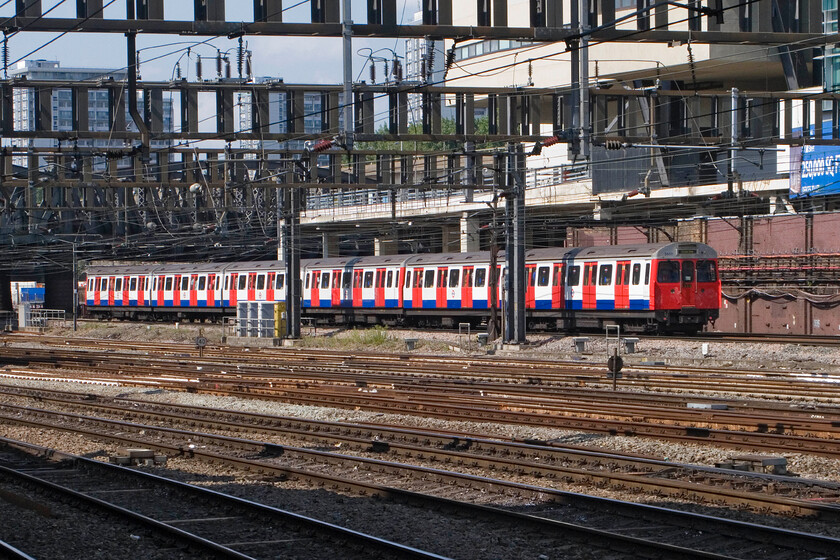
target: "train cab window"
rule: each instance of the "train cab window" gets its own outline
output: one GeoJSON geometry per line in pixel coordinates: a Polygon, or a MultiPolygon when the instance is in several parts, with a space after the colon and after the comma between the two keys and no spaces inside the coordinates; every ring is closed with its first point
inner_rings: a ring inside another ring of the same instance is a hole
{"type": "Polygon", "coordinates": [[[632,285],[639,285],[641,277],[641,265],[638,263],[634,263],[632,270],[632,285]]]}
{"type": "Polygon", "coordinates": [[[649,285],[650,281],[650,267],[651,267],[650,263],[646,263],[645,272],[645,278],[644,283],[645,285],[649,285]]]}
{"type": "Polygon", "coordinates": [[[164,287],[165,291],[172,291],[173,279],[172,277],[166,277],[164,287]]]}
{"type": "Polygon", "coordinates": [[[205,290],[206,288],[206,278],[205,276],[201,276],[198,280],[198,290],[205,290]]]}
{"type": "Polygon", "coordinates": [[[449,287],[458,287],[460,278],[460,270],[452,270],[449,276],[449,287]]]}
{"type": "Polygon", "coordinates": [[[374,287],[374,276],[372,271],[366,271],[364,274],[364,288],[367,288],[374,287]]]}
{"type": "Polygon", "coordinates": [[[393,286],[393,279],[394,275],[392,270],[387,271],[387,287],[390,288],[393,286]]]}
{"type": "Polygon", "coordinates": [[[473,269],[469,268],[464,269],[463,282],[462,286],[467,287],[472,287],[473,283],[473,269]]]}
{"type": "Polygon", "coordinates": [[[601,265],[599,271],[599,285],[605,286],[612,284],[613,265],[601,265]]]}
{"type": "Polygon", "coordinates": [[[544,287],[549,285],[549,283],[551,268],[547,266],[542,266],[538,268],[537,281],[538,286],[544,287]]]}
{"type": "Polygon", "coordinates": [[[715,282],[717,278],[715,261],[707,260],[702,260],[697,262],[696,273],[698,282],[715,282]]]}
{"type": "Polygon", "coordinates": [[[438,282],[437,287],[445,287],[447,286],[448,274],[448,270],[439,270],[438,273],[438,282]]]}
{"type": "Polygon", "coordinates": [[[189,289],[189,278],[187,277],[182,277],[181,284],[181,291],[188,291],[189,289]]]}
{"type": "Polygon", "coordinates": [[[129,286],[129,290],[132,291],[136,291],[137,289],[137,278],[133,276],[130,280],[129,286]]]}
{"type": "Polygon", "coordinates": [[[568,276],[568,280],[567,284],[570,286],[578,286],[580,283],[580,266],[573,266],[569,267],[568,276]]]}
{"type": "Polygon", "coordinates": [[[257,290],[261,290],[265,289],[265,283],[266,279],[265,274],[259,274],[257,278],[257,290]]]}
{"type": "Polygon", "coordinates": [[[115,291],[122,291],[122,278],[118,278],[116,281],[115,287],[115,291]]]}
{"type": "Polygon", "coordinates": [[[661,283],[678,283],[680,280],[680,263],[677,261],[661,261],[658,266],[657,281],[661,283]]]}
{"type": "Polygon", "coordinates": [[[242,290],[246,289],[247,277],[248,276],[244,274],[240,274],[238,278],[238,290],[242,290]]]}
{"type": "Polygon", "coordinates": [[[695,274],[695,267],[693,261],[683,261],[682,266],[682,274],[681,278],[683,283],[689,283],[694,282],[695,274]]]}
{"type": "Polygon", "coordinates": [[[326,272],[322,274],[321,284],[321,288],[324,289],[329,289],[330,287],[330,276],[331,276],[329,272],[326,272]]]}
{"type": "Polygon", "coordinates": [[[434,287],[435,277],[433,269],[425,271],[424,287],[427,288],[434,287]]]}
{"type": "Polygon", "coordinates": [[[277,276],[276,283],[277,289],[282,289],[284,288],[284,284],[285,276],[284,274],[281,274],[277,276]]]}
{"type": "Polygon", "coordinates": [[[485,286],[487,270],[483,268],[475,269],[474,284],[475,287],[480,288],[485,286]]]}
{"type": "Polygon", "coordinates": [[[308,273],[306,274],[305,285],[305,289],[309,289],[310,288],[311,274],[312,273],[308,273]]]}

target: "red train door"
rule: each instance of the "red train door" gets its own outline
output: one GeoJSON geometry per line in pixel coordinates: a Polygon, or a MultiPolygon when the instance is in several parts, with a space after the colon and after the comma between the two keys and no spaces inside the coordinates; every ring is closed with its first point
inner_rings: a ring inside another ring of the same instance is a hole
{"type": "Polygon", "coordinates": [[[448,268],[446,267],[439,267],[437,273],[436,292],[436,307],[445,309],[447,306],[447,296],[448,268]]]}
{"type": "Polygon", "coordinates": [[[406,269],[404,267],[400,267],[398,274],[398,280],[397,284],[398,290],[398,307],[403,309],[404,301],[404,291],[406,273],[406,269]]]}
{"type": "Polygon", "coordinates": [[[190,277],[189,290],[189,305],[192,307],[198,307],[198,275],[193,273],[190,277]]]}
{"type": "Polygon", "coordinates": [[[229,305],[234,308],[237,304],[237,291],[238,273],[232,273],[230,277],[230,281],[228,293],[229,293],[229,305]]]}
{"type": "Polygon", "coordinates": [[[123,306],[130,306],[130,301],[129,296],[130,278],[126,275],[123,279],[122,302],[123,306]]]}
{"type": "Polygon", "coordinates": [[[696,307],[696,296],[697,290],[695,268],[695,261],[682,261],[681,280],[681,299],[682,307],[696,307]]]}
{"type": "Polygon", "coordinates": [[[341,290],[342,270],[332,270],[332,279],[331,302],[332,307],[341,307],[341,290]]]}
{"type": "Polygon", "coordinates": [[[114,306],[114,299],[115,277],[109,277],[107,281],[108,297],[108,306],[114,306]]]}
{"type": "Polygon", "coordinates": [[[155,279],[157,287],[157,306],[165,306],[165,296],[164,292],[165,276],[160,276],[155,279]]]}
{"type": "Polygon", "coordinates": [[[597,262],[584,263],[584,272],[582,296],[582,305],[583,309],[595,309],[597,305],[596,287],[597,281],[597,262]]]}
{"type": "Polygon", "coordinates": [[[375,307],[385,307],[385,286],[386,268],[377,268],[375,276],[375,307]]]}
{"type": "Polygon", "coordinates": [[[552,279],[552,309],[564,309],[564,295],[563,288],[564,284],[563,280],[564,276],[564,268],[562,264],[555,263],[553,266],[552,279]]]}
{"type": "Polygon", "coordinates": [[[423,277],[423,268],[414,268],[414,276],[412,284],[412,308],[419,309],[423,307],[422,287],[423,277]]]}
{"type": "Polygon", "coordinates": [[[464,266],[462,271],[461,290],[461,309],[470,309],[473,307],[472,294],[474,270],[474,266],[464,266]]]}
{"type": "Polygon", "coordinates": [[[181,297],[180,291],[181,285],[181,275],[175,275],[173,285],[173,301],[172,305],[177,307],[180,306],[181,301],[180,297],[181,297]]]}
{"type": "Polygon", "coordinates": [[[363,307],[363,270],[353,270],[353,307],[359,308],[363,307]]]}
{"type": "Polygon", "coordinates": [[[615,285],[615,309],[629,309],[629,285],[630,265],[630,261],[618,261],[617,264],[616,280],[615,285]]]}
{"type": "Polygon", "coordinates": [[[213,273],[208,274],[206,290],[206,305],[209,307],[215,307],[215,287],[216,275],[213,273]]]}
{"type": "Polygon", "coordinates": [[[533,309],[536,307],[535,302],[535,284],[537,264],[530,264],[526,266],[526,309],[533,309]]]}
{"type": "Polygon", "coordinates": [[[311,275],[311,281],[310,288],[311,286],[310,299],[310,307],[320,307],[320,292],[319,287],[321,279],[321,271],[313,271],[311,275]]]}
{"type": "Polygon", "coordinates": [[[137,292],[137,305],[141,306],[145,305],[145,292],[147,277],[142,275],[138,277],[137,292]]]}
{"type": "Polygon", "coordinates": [[[247,290],[247,295],[248,301],[256,301],[256,273],[248,273],[247,290]]]}

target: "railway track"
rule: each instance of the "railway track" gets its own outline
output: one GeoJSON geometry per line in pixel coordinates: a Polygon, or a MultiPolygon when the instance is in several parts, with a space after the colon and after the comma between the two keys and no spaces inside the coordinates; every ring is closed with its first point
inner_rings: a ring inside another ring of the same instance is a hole
{"type": "Polygon", "coordinates": [[[388,457],[404,462],[419,461],[428,466],[443,465],[528,476],[548,481],[560,481],[593,487],[612,487],[706,504],[725,504],[730,507],[764,513],[831,518],[840,517],[840,484],[784,476],[752,474],[624,455],[582,448],[554,447],[545,442],[527,442],[501,441],[475,434],[440,433],[389,426],[350,424],[271,416],[227,410],[147,402],[138,399],[98,397],[33,389],[0,387],[4,396],[21,396],[23,406],[49,405],[52,410],[80,412],[113,419],[129,419],[166,427],[170,426],[187,427],[217,434],[246,434],[250,437],[260,436],[277,444],[325,448],[342,452],[364,453],[375,458],[388,457]]]}
{"type": "MultiPolygon", "coordinates": [[[[57,496],[89,508],[95,508],[110,516],[116,516],[160,535],[169,548],[193,550],[196,557],[247,560],[255,558],[276,558],[278,554],[290,559],[304,559],[333,557],[366,559],[377,558],[444,560],[442,556],[404,546],[299,515],[137,470],[124,468],[77,456],[62,454],[0,438],[0,472],[4,481],[34,490],[38,495],[57,496]],[[12,449],[24,449],[51,456],[51,461],[34,461],[32,456],[12,453],[12,449]]],[[[114,556],[122,555],[118,549],[114,556]]]]}
{"type": "Polygon", "coordinates": [[[4,420],[43,429],[62,429],[131,446],[144,445],[174,456],[181,454],[199,460],[278,477],[282,480],[305,479],[318,486],[325,486],[357,495],[382,497],[412,502],[423,508],[454,509],[478,522],[507,523],[527,537],[534,550],[553,550],[568,538],[589,539],[592,547],[607,550],[607,558],[673,557],[688,558],[808,558],[840,549],[840,540],[826,537],[716,518],[710,516],[561,492],[547,488],[474,475],[372,459],[343,456],[329,452],[285,446],[224,436],[36,410],[29,407],[4,420]],[[184,441],[192,441],[194,446],[184,447],[184,441]],[[499,508],[499,503],[508,505],[511,509],[499,508]],[[376,482],[369,482],[374,473],[376,482]]]}

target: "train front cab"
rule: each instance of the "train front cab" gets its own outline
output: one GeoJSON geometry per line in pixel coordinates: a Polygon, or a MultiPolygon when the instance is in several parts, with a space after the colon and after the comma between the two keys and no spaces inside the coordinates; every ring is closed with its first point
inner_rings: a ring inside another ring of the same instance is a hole
{"type": "Polygon", "coordinates": [[[716,320],[719,314],[721,287],[718,272],[716,253],[708,246],[695,244],[679,244],[677,255],[654,259],[654,281],[651,286],[656,319],[659,326],[664,329],[688,332],[698,332],[707,322],[716,320]]]}

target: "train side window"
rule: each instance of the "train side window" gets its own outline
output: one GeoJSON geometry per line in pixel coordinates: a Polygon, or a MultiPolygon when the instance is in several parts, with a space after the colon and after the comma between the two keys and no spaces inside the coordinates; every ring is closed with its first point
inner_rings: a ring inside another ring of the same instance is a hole
{"type": "Polygon", "coordinates": [[[248,274],[248,289],[251,290],[255,289],[256,283],[256,274],[252,273],[248,274]]]}
{"type": "Polygon", "coordinates": [[[158,278],[156,277],[154,277],[152,284],[152,291],[157,291],[158,282],[158,278]]]}
{"type": "Polygon", "coordinates": [[[364,274],[364,288],[367,288],[374,287],[374,276],[372,271],[366,271],[364,274]]]}
{"type": "Polygon", "coordinates": [[[650,270],[651,266],[650,263],[646,263],[645,272],[645,276],[644,283],[645,285],[649,285],[650,281],[650,270]]]}
{"type": "Polygon", "coordinates": [[[716,282],[717,277],[715,261],[707,260],[702,260],[697,262],[696,272],[697,274],[697,282],[716,282]]]}
{"type": "Polygon", "coordinates": [[[568,275],[568,280],[567,284],[570,286],[578,286],[580,283],[580,266],[573,266],[569,268],[568,275]]]}
{"type": "Polygon", "coordinates": [[[634,263],[632,270],[632,285],[639,285],[640,281],[641,273],[641,265],[638,263],[634,263]]]}
{"type": "Polygon", "coordinates": [[[460,270],[452,270],[449,276],[449,287],[458,287],[460,279],[460,270]]]}
{"type": "Polygon", "coordinates": [[[280,274],[277,278],[277,289],[283,289],[284,287],[285,280],[285,276],[284,274],[280,274]]]}
{"type": "Polygon", "coordinates": [[[535,285],[536,271],[537,273],[536,267],[532,267],[528,272],[527,276],[528,280],[528,286],[530,287],[534,287],[535,285]]]}
{"type": "Polygon", "coordinates": [[[446,270],[439,270],[438,273],[438,280],[437,287],[446,287],[447,285],[448,275],[448,271],[446,270]]]}
{"type": "Polygon", "coordinates": [[[312,273],[308,273],[306,274],[305,285],[305,289],[309,289],[310,288],[311,274],[312,273]]]}
{"type": "Polygon", "coordinates": [[[427,270],[425,272],[424,287],[427,288],[434,287],[435,277],[434,270],[427,270]]]}
{"type": "Polygon", "coordinates": [[[613,265],[601,265],[599,272],[599,285],[605,286],[612,284],[613,265]]]}
{"type": "Polygon", "coordinates": [[[196,285],[196,278],[191,276],[189,289],[191,290],[195,290],[197,286],[196,285]]]}
{"type": "Polygon", "coordinates": [[[561,266],[555,265],[553,268],[553,272],[552,285],[556,287],[560,285],[562,277],[561,270],[562,272],[561,266]]]}
{"type": "Polygon", "coordinates": [[[661,261],[658,266],[657,281],[661,283],[678,283],[680,280],[680,265],[678,261],[661,261]]]}
{"type": "Polygon", "coordinates": [[[94,279],[90,278],[92,279],[88,279],[87,286],[87,290],[89,291],[93,291],[94,281],[94,279]]]}
{"type": "Polygon", "coordinates": [[[132,291],[136,291],[137,289],[137,278],[133,276],[130,280],[129,285],[129,290],[132,291]]]}
{"type": "Polygon", "coordinates": [[[363,275],[362,271],[354,271],[354,288],[361,288],[362,286],[362,279],[363,275]]]}
{"type": "Polygon", "coordinates": [[[423,276],[422,273],[422,269],[416,269],[415,272],[414,283],[414,287],[417,288],[422,288],[422,280],[423,276]]]}
{"type": "Polygon", "coordinates": [[[189,278],[185,276],[186,277],[182,277],[181,284],[181,291],[188,291],[189,289],[189,278]]]}
{"type": "Polygon", "coordinates": [[[380,288],[384,287],[383,280],[384,276],[382,271],[377,269],[376,273],[376,277],[374,286],[378,288],[380,288]]]}
{"type": "Polygon", "coordinates": [[[464,269],[463,282],[462,286],[467,287],[472,287],[473,277],[473,269],[464,269]]]}
{"type": "Polygon", "coordinates": [[[265,274],[259,274],[257,277],[257,290],[261,290],[265,289],[265,274]]]}
{"type": "Polygon", "coordinates": [[[339,289],[341,281],[341,272],[333,272],[332,277],[332,288],[335,289],[339,289]]]}
{"type": "Polygon", "coordinates": [[[387,287],[389,288],[393,287],[393,280],[394,276],[392,270],[387,271],[387,287]]]}
{"type": "Polygon", "coordinates": [[[220,278],[217,274],[215,282],[215,290],[217,291],[219,290],[220,282],[220,278]]]}
{"type": "Polygon", "coordinates": [[[622,268],[623,268],[622,281],[622,285],[629,285],[630,281],[630,265],[629,263],[625,263],[622,268]]]}
{"type": "Polygon", "coordinates": [[[230,278],[229,276],[225,276],[224,289],[227,290],[229,289],[230,282],[230,278]]]}
{"type": "Polygon", "coordinates": [[[247,277],[245,274],[240,274],[238,278],[238,290],[242,290],[246,289],[247,277]]]}
{"type": "Polygon", "coordinates": [[[474,287],[481,288],[485,286],[487,270],[483,268],[475,269],[474,282],[474,287]]]}
{"type": "Polygon", "coordinates": [[[198,290],[205,290],[207,286],[206,281],[207,280],[205,276],[201,276],[198,280],[198,290]]]}
{"type": "Polygon", "coordinates": [[[328,289],[330,286],[330,277],[332,275],[328,272],[324,272],[322,275],[321,288],[324,289],[328,289]]]}
{"type": "Polygon", "coordinates": [[[171,276],[166,278],[164,286],[165,291],[172,291],[173,279],[171,276]]]}
{"type": "Polygon", "coordinates": [[[282,283],[281,276],[282,275],[278,274],[275,277],[275,289],[278,290],[282,288],[282,283]]]}
{"type": "Polygon", "coordinates": [[[549,281],[550,277],[551,267],[545,266],[541,266],[538,270],[537,280],[538,286],[544,287],[549,285],[549,281]]]}
{"type": "Polygon", "coordinates": [[[115,291],[121,291],[122,289],[122,278],[118,278],[116,281],[115,287],[115,291]]]}

